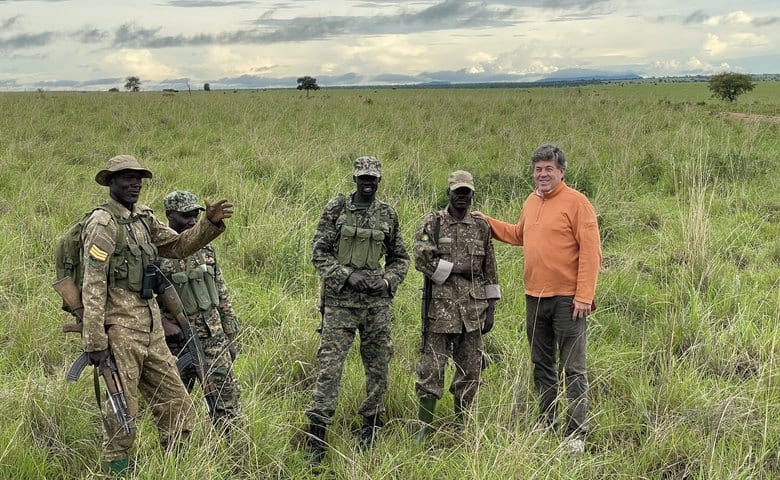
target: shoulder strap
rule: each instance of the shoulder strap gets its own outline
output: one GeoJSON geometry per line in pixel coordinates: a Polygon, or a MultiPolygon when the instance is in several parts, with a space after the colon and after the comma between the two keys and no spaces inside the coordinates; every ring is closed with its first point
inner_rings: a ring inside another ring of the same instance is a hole
{"type": "Polygon", "coordinates": [[[438,247],[439,235],[440,237],[441,219],[441,215],[440,211],[435,211],[437,212],[434,212],[435,219],[434,234],[434,242],[438,247]]]}
{"type": "Polygon", "coordinates": [[[108,203],[104,203],[92,210],[103,210],[111,214],[112,218],[117,223],[117,235],[115,241],[115,251],[118,251],[127,244],[127,229],[123,226],[130,222],[129,221],[121,218],[121,216],[114,206],[108,203]]]}

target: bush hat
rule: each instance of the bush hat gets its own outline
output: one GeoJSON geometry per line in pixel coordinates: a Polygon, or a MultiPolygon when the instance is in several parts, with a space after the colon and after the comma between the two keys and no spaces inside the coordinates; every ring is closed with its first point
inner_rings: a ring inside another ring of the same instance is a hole
{"type": "Polygon", "coordinates": [[[360,156],[354,162],[354,171],[353,176],[356,177],[366,175],[377,177],[381,178],[381,162],[376,157],[370,156],[360,156]]]}
{"type": "Polygon", "coordinates": [[[472,174],[466,171],[458,170],[450,174],[448,178],[448,184],[450,191],[455,190],[462,187],[466,187],[475,192],[474,182],[472,174]]]}
{"type": "Polygon", "coordinates": [[[143,178],[152,178],[152,172],[140,165],[136,158],[130,155],[117,155],[108,160],[106,168],[98,172],[94,180],[99,184],[105,186],[109,185],[108,180],[111,175],[122,170],[131,170],[141,172],[143,178]]]}
{"type": "Polygon", "coordinates": [[[175,191],[165,195],[163,202],[164,209],[167,211],[174,211],[184,213],[198,210],[203,212],[206,208],[197,203],[197,198],[193,193],[186,191],[175,191]]]}

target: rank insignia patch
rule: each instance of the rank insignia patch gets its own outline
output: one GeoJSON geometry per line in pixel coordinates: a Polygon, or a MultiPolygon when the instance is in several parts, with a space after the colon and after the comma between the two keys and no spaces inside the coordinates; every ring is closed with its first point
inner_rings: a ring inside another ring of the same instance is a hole
{"type": "Polygon", "coordinates": [[[106,252],[96,245],[93,244],[89,250],[89,254],[91,258],[100,262],[104,262],[107,260],[108,256],[107,252],[106,252]]]}

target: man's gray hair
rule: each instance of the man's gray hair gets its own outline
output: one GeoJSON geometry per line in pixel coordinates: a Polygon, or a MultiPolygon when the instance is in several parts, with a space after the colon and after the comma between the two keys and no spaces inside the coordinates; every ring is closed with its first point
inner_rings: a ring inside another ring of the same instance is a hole
{"type": "Polygon", "coordinates": [[[535,150],[531,158],[531,163],[532,165],[539,161],[555,160],[559,168],[562,170],[566,170],[566,160],[563,151],[553,144],[543,144],[535,150]]]}

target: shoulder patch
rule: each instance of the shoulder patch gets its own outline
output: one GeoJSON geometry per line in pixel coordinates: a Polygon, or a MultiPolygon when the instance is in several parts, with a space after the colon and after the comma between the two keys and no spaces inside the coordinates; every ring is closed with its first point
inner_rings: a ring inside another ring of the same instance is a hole
{"type": "Polygon", "coordinates": [[[90,258],[90,260],[94,260],[100,262],[105,262],[108,258],[108,253],[95,244],[93,244],[90,248],[88,253],[90,258]]]}

